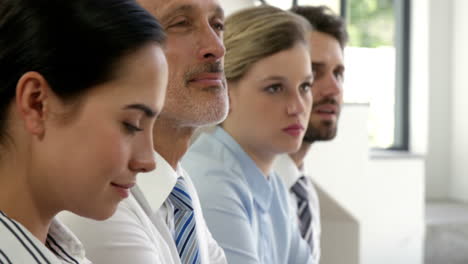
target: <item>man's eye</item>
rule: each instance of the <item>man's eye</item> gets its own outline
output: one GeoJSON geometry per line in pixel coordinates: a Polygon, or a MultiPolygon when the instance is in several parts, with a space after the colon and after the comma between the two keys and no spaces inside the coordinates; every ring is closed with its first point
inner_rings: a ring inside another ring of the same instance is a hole
{"type": "Polygon", "coordinates": [[[342,82],[344,79],[344,73],[340,71],[341,72],[335,72],[335,77],[337,80],[342,82]]]}
{"type": "Polygon", "coordinates": [[[220,31],[224,31],[225,26],[224,25],[223,23],[214,23],[214,25],[213,25],[215,29],[220,31]]]}
{"type": "Polygon", "coordinates": [[[169,27],[178,27],[187,26],[189,25],[189,21],[185,19],[183,20],[178,20],[173,23],[171,23],[169,27]]]}

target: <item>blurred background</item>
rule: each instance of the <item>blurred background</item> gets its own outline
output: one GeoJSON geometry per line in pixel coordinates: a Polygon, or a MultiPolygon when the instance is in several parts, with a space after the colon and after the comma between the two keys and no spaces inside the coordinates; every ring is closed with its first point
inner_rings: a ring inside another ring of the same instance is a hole
{"type": "Polygon", "coordinates": [[[346,70],[344,88],[345,105],[340,120],[337,138],[331,142],[315,143],[307,159],[307,169],[318,187],[322,208],[322,264],[468,264],[468,180],[468,144],[468,105],[464,101],[468,98],[468,0],[238,0],[220,0],[227,13],[265,2],[288,10],[292,5],[327,5],[346,19],[350,40],[345,51],[346,70]]]}

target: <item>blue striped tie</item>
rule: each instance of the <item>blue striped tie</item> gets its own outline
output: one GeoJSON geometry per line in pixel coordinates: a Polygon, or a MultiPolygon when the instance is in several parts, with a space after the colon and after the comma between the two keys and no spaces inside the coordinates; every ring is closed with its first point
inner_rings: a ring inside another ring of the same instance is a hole
{"type": "Polygon", "coordinates": [[[183,177],[179,177],[176,184],[169,197],[170,200],[174,207],[175,238],[174,237],[179,255],[181,259],[181,264],[200,264],[199,247],[197,239],[196,230],[195,217],[191,198],[188,192],[187,193],[186,183],[183,177]]]}

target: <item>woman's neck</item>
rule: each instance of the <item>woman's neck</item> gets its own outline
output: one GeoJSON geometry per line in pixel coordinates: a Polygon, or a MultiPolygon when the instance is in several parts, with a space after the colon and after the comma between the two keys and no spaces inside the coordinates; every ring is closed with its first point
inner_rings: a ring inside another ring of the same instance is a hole
{"type": "Polygon", "coordinates": [[[43,195],[35,195],[34,191],[31,188],[32,184],[28,181],[31,175],[28,175],[28,170],[24,163],[21,164],[18,160],[10,159],[6,160],[4,159],[0,164],[0,211],[2,211],[10,218],[20,223],[38,239],[43,243],[45,243],[51,221],[57,212],[48,211],[47,208],[42,207],[41,204],[48,204],[40,202],[44,199],[43,195]]]}
{"type": "Polygon", "coordinates": [[[223,127],[234,139],[254,162],[257,166],[262,172],[267,179],[268,179],[270,173],[273,165],[274,160],[276,156],[275,154],[264,151],[261,147],[257,147],[249,142],[242,140],[242,137],[238,135],[231,130],[227,127],[223,127]]]}
{"type": "Polygon", "coordinates": [[[254,162],[257,166],[263,173],[266,178],[268,179],[272,168],[275,157],[276,156],[272,154],[262,153],[260,151],[256,151],[255,148],[249,148],[249,146],[244,146],[240,143],[239,143],[243,148],[244,150],[254,162]]]}
{"type": "Polygon", "coordinates": [[[310,150],[311,144],[306,142],[303,142],[300,148],[297,152],[289,154],[289,155],[296,165],[300,170],[303,170],[304,164],[304,159],[306,156],[309,150],[310,150]]]}

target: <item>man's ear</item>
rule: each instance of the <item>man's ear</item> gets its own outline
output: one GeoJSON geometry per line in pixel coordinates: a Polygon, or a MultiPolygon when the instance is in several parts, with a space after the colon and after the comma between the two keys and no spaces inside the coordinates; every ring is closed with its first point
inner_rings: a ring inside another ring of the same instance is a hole
{"type": "Polygon", "coordinates": [[[23,119],[26,130],[32,134],[41,137],[45,134],[45,122],[48,112],[48,101],[50,98],[51,89],[48,83],[42,75],[36,72],[26,72],[20,79],[17,84],[16,91],[16,105],[19,116],[23,119]]]}

